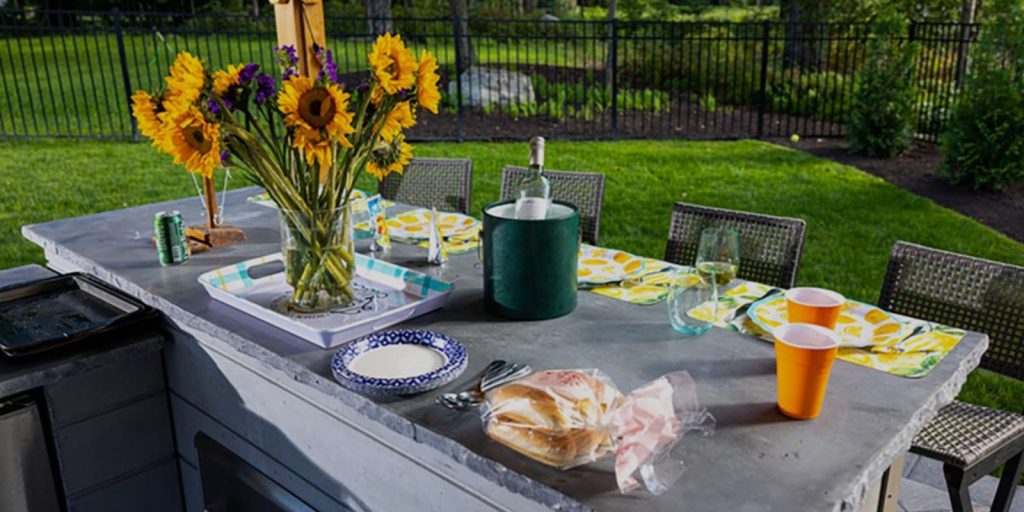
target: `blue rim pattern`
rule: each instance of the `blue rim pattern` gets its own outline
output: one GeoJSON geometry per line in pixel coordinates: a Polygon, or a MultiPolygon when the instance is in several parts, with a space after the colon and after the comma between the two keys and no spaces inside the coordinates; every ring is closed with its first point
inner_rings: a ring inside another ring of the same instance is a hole
{"type": "Polygon", "coordinates": [[[468,363],[468,355],[464,346],[457,341],[443,334],[425,330],[392,330],[375,333],[347,344],[339,349],[332,358],[331,369],[333,376],[342,386],[355,391],[372,395],[402,395],[419,393],[437,388],[454,380],[464,371],[468,363]],[[373,349],[397,344],[406,344],[426,346],[440,352],[446,359],[446,363],[439,368],[426,374],[404,378],[379,378],[362,375],[349,370],[349,366],[356,357],[373,349]]]}

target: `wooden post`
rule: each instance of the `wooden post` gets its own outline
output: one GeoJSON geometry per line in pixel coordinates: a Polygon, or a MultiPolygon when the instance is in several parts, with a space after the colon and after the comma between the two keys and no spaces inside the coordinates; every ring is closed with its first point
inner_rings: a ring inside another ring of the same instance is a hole
{"type": "MultiPolygon", "coordinates": [[[[269,0],[274,7],[278,44],[295,46],[298,59],[298,72],[305,76],[314,77],[320,70],[323,63],[316,57],[314,46],[325,47],[326,43],[323,7],[321,0],[269,0]]],[[[200,226],[190,226],[186,230],[190,243],[190,249],[193,253],[244,241],[246,237],[242,229],[227,225],[219,225],[215,182],[212,177],[203,179],[203,196],[206,207],[207,224],[200,226]]],[[[258,12],[255,7],[254,1],[254,12],[258,12]]]]}
{"type": "Polygon", "coordinates": [[[271,0],[274,6],[278,45],[292,45],[296,48],[299,59],[298,68],[299,73],[305,76],[314,77],[323,65],[315,55],[314,44],[322,47],[326,46],[323,4],[320,0],[271,0]]]}
{"type": "Polygon", "coordinates": [[[203,191],[205,200],[207,219],[206,227],[211,233],[217,226],[217,204],[215,183],[212,176],[203,178],[203,191]]]}

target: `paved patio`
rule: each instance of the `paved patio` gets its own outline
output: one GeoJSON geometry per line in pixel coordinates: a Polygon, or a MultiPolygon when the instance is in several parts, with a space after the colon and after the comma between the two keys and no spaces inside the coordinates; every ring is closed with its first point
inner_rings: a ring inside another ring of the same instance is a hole
{"type": "MultiPolygon", "coordinates": [[[[898,502],[900,512],[947,512],[951,510],[942,470],[942,464],[934,460],[920,457],[913,454],[908,454],[904,469],[904,479],[901,484],[900,498],[898,502]]],[[[971,486],[971,495],[977,512],[988,512],[998,485],[998,478],[988,476],[971,486]]],[[[1024,490],[1019,487],[1011,508],[1011,512],[1024,512],[1024,490]]]]}

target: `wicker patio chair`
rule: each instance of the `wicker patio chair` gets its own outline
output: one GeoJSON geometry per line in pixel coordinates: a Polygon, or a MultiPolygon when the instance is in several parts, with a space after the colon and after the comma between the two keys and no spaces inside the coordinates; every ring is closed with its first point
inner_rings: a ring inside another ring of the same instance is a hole
{"type": "MultiPolygon", "coordinates": [[[[599,173],[554,171],[545,169],[544,174],[551,182],[552,199],[569,202],[577,206],[580,212],[580,225],[583,242],[593,244],[598,244],[600,223],[603,201],[605,176],[599,173]]],[[[519,182],[528,172],[528,168],[516,166],[505,166],[502,176],[501,195],[502,200],[513,199],[519,182]]]]}
{"type": "Polygon", "coordinates": [[[472,161],[467,159],[413,158],[402,174],[392,172],[380,182],[378,190],[383,197],[390,200],[426,208],[436,208],[441,211],[448,211],[469,214],[471,205],[472,161]]]}
{"type": "Polygon", "coordinates": [[[695,263],[702,231],[706,228],[723,226],[737,229],[740,237],[740,263],[737,277],[781,288],[790,288],[794,286],[799,268],[806,227],[805,221],[801,219],[770,216],[759,214],[680,203],[675,204],[672,213],[665,256],[666,261],[690,266],[695,263]]]}
{"type": "MultiPolygon", "coordinates": [[[[980,363],[980,367],[1020,380],[1024,377],[1024,268],[938,250],[898,241],[892,249],[879,306],[888,311],[988,334],[989,346],[980,363]]],[[[972,510],[968,486],[1005,463],[991,512],[1008,511],[1021,472],[1024,447],[1024,415],[955,401],[939,411],[937,415],[914,439],[911,452],[941,461],[953,510],[957,512],[972,510]]]]}

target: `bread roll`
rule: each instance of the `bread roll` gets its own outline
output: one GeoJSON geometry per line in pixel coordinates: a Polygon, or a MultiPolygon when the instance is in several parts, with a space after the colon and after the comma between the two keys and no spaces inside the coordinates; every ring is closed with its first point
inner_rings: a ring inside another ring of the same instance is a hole
{"type": "Polygon", "coordinates": [[[488,397],[487,432],[492,438],[521,453],[549,465],[567,468],[591,462],[611,451],[614,445],[605,430],[605,414],[623,398],[619,391],[599,378],[579,370],[553,370],[534,374],[490,392],[488,397]]]}
{"type": "Polygon", "coordinates": [[[612,445],[607,434],[595,430],[579,429],[555,435],[536,429],[505,424],[493,420],[488,423],[487,432],[491,438],[522,454],[548,465],[565,469],[595,461],[611,451],[612,445]]]}

